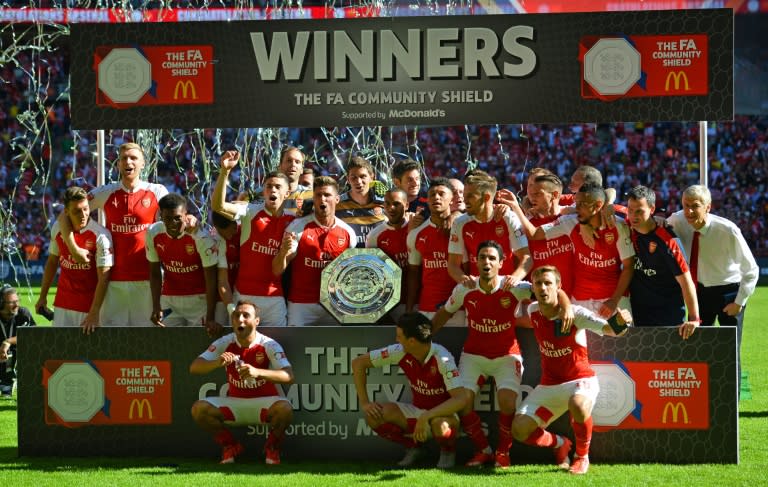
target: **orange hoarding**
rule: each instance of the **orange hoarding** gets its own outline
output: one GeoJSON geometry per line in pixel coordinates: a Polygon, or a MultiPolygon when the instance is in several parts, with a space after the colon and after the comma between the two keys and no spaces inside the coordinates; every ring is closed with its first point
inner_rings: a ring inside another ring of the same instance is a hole
{"type": "Polygon", "coordinates": [[[47,424],[57,424],[73,427],[85,425],[124,424],[170,424],[172,420],[171,379],[171,361],[73,361],[47,360],[44,365],[43,382],[46,393],[45,419],[47,424]]]}

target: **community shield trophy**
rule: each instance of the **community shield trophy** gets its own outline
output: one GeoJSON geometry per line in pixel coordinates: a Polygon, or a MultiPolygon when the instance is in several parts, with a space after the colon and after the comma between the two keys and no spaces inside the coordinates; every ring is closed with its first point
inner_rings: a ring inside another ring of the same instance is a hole
{"type": "Polygon", "coordinates": [[[402,269],[380,249],[372,248],[365,249],[347,249],[323,270],[320,293],[320,303],[343,324],[355,324],[374,323],[400,302],[402,269]]]}

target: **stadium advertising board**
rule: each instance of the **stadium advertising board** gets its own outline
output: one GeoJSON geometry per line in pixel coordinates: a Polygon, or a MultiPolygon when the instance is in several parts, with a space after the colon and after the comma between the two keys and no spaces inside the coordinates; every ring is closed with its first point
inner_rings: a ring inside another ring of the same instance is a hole
{"type": "MultiPolygon", "coordinates": [[[[218,457],[218,449],[210,437],[195,425],[189,412],[193,401],[227,392],[223,368],[204,376],[189,375],[189,365],[211,342],[199,328],[105,328],[85,337],[79,329],[39,327],[19,330],[19,455],[78,455],[127,456],[168,455],[218,457]]],[[[590,353],[602,388],[595,410],[596,433],[593,438],[590,456],[599,461],[685,463],[738,461],[735,328],[703,328],[684,343],[673,328],[635,329],[620,339],[590,336],[590,353]]],[[[296,383],[280,388],[295,410],[286,441],[283,460],[318,459],[397,459],[401,453],[398,447],[380,438],[368,428],[360,410],[352,378],[351,362],[357,355],[395,342],[393,327],[359,327],[265,328],[261,331],[282,344],[295,372],[296,383]]],[[[370,370],[368,385],[372,398],[379,401],[410,400],[409,386],[398,367],[370,370]]],[[[541,376],[537,345],[530,329],[518,330],[524,360],[523,397],[533,389],[541,376]]],[[[476,398],[476,406],[494,443],[498,417],[493,388],[486,384],[476,398]]],[[[249,451],[260,451],[267,431],[263,425],[234,428],[249,451]]],[[[437,339],[458,358],[467,331],[461,328],[443,328],[437,339]]],[[[521,461],[551,461],[550,452],[515,444],[512,454],[521,461]]],[[[559,433],[572,434],[565,415],[551,427],[559,433]]],[[[463,437],[459,442],[459,456],[469,457],[471,446],[463,437]]]]}
{"type": "Polygon", "coordinates": [[[730,9],[699,10],[474,16],[401,17],[382,19],[354,19],[217,22],[178,24],[77,24],[72,26],[72,121],[77,129],[168,128],[183,120],[186,125],[200,127],[414,125],[454,125],[458,124],[604,122],[644,120],[731,120],[733,115],[733,15],[730,9]]]}

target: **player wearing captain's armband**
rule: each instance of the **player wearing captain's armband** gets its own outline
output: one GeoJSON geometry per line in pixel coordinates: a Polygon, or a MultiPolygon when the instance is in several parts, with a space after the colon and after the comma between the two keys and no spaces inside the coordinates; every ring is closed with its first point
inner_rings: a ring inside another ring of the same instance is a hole
{"type": "Polygon", "coordinates": [[[462,386],[459,372],[452,356],[443,346],[433,343],[430,319],[420,313],[405,313],[397,323],[396,334],[397,344],[375,350],[354,359],[352,365],[354,381],[360,405],[369,426],[381,437],[404,446],[407,450],[406,455],[397,465],[404,467],[412,465],[419,455],[419,446],[434,436],[440,447],[440,457],[436,467],[443,469],[452,468],[455,463],[455,448],[459,422],[456,413],[465,407],[468,397],[466,390],[462,386]],[[367,386],[367,372],[370,368],[396,364],[400,366],[410,383],[413,403],[395,402],[383,403],[370,399],[367,386]]]}
{"type": "Polygon", "coordinates": [[[599,391],[598,381],[588,359],[586,329],[601,335],[622,336],[631,324],[631,314],[626,310],[621,309],[607,321],[581,306],[573,305],[574,325],[570,326],[557,319],[562,304],[559,299],[560,275],[556,267],[544,266],[533,270],[533,289],[537,301],[529,306],[529,314],[541,357],[542,378],[540,384],[524,400],[512,424],[512,432],[516,440],[535,446],[553,449],[557,465],[575,474],[585,474],[589,466],[588,452],[592,434],[592,410],[599,391]],[[566,411],[570,413],[575,439],[575,453],[572,466],[568,458],[572,443],[569,439],[549,432],[545,428],[566,411]]]}
{"type": "Polygon", "coordinates": [[[231,317],[233,332],[218,339],[189,366],[192,374],[206,374],[221,367],[225,368],[228,386],[227,396],[207,397],[194,403],[192,407],[192,417],[200,427],[214,436],[214,440],[222,447],[222,463],[233,463],[236,457],[244,451],[243,445],[236,440],[226,426],[243,426],[257,424],[269,424],[271,429],[264,448],[267,464],[280,464],[280,448],[285,436],[285,431],[292,419],[292,406],[278,391],[275,384],[289,384],[294,381],[292,367],[279,343],[257,331],[260,309],[250,301],[239,301],[231,317]]]}

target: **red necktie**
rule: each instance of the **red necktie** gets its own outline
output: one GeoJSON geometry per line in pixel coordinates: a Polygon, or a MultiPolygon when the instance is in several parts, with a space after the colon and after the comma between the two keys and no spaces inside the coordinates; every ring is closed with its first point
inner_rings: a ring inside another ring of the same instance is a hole
{"type": "Polygon", "coordinates": [[[699,231],[694,231],[694,232],[691,250],[690,265],[690,270],[692,279],[695,287],[697,283],[698,257],[699,259],[699,242],[701,234],[699,231]]]}

